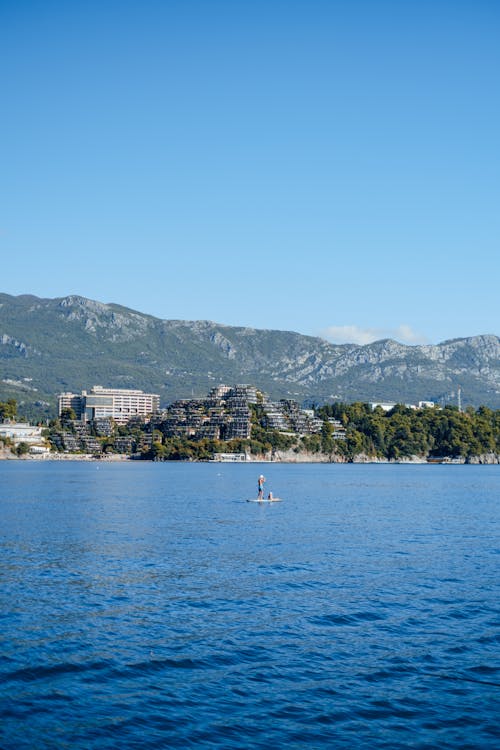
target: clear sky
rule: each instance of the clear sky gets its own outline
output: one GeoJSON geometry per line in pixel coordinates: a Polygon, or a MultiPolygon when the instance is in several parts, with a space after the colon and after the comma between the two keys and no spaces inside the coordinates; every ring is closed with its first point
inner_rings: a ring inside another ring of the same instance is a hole
{"type": "Polygon", "coordinates": [[[500,1],[489,0],[0,0],[0,232],[1,292],[52,297],[78,294],[105,302],[115,302],[165,319],[207,319],[226,324],[297,331],[334,340],[363,342],[388,336],[411,344],[485,333],[500,334],[500,84],[500,1]]]}

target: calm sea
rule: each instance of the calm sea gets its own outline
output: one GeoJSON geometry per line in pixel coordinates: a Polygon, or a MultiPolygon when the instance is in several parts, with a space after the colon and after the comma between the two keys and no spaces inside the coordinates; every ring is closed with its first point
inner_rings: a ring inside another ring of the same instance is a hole
{"type": "Polygon", "coordinates": [[[7,749],[268,748],[500,748],[500,540],[499,535],[500,467],[401,465],[286,465],[12,462],[0,462],[0,623],[1,659],[0,747],[7,749]],[[266,487],[285,502],[264,506],[244,502],[256,493],[256,479],[262,469],[267,477],[266,487]]]}

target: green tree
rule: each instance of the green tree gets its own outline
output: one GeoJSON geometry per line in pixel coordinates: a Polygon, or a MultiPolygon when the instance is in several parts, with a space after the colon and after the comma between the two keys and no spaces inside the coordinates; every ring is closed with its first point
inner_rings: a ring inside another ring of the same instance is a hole
{"type": "Polygon", "coordinates": [[[330,458],[335,451],[335,441],[333,437],[333,433],[334,429],[332,424],[328,421],[324,421],[322,426],[321,435],[321,448],[322,452],[330,456],[330,458]]]}
{"type": "Polygon", "coordinates": [[[353,457],[363,452],[364,446],[363,434],[354,428],[350,426],[347,430],[346,437],[346,455],[352,460],[353,457]]]}
{"type": "Polygon", "coordinates": [[[67,407],[61,410],[61,412],[60,419],[62,423],[65,423],[69,421],[73,421],[76,420],[76,414],[74,410],[71,408],[67,407]]]}
{"type": "Polygon", "coordinates": [[[15,399],[9,399],[5,402],[0,402],[0,419],[5,420],[14,419],[17,414],[17,403],[15,399]]]}
{"type": "Polygon", "coordinates": [[[301,445],[305,451],[314,454],[321,453],[321,436],[317,434],[312,434],[310,435],[304,435],[301,439],[301,445]]]}

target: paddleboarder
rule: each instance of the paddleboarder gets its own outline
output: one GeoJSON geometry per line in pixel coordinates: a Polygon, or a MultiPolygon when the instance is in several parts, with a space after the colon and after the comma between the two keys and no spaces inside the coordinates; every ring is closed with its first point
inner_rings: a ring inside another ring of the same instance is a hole
{"type": "Polygon", "coordinates": [[[265,479],[264,475],[261,474],[258,479],[258,498],[259,500],[263,499],[264,484],[266,480],[265,479]]]}

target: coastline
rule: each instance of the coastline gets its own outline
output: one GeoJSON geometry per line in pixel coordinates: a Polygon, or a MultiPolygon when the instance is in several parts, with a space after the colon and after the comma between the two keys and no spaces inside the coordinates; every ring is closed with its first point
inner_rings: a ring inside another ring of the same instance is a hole
{"type": "Polygon", "coordinates": [[[0,451],[0,461],[4,460],[11,461],[45,462],[50,461],[81,461],[97,463],[113,463],[133,460],[132,457],[126,454],[110,454],[103,456],[96,457],[91,454],[63,454],[59,453],[35,454],[18,456],[9,452],[4,451],[0,451]]]}
{"type": "MultiPolygon", "coordinates": [[[[256,456],[241,462],[242,464],[257,463],[275,464],[279,463],[300,464],[350,464],[423,465],[500,465],[500,454],[492,453],[465,458],[461,457],[456,459],[445,457],[437,459],[414,456],[397,459],[382,458],[361,454],[355,455],[351,461],[341,457],[330,456],[326,454],[306,453],[297,454],[292,451],[283,452],[277,451],[272,457],[256,456]]],[[[102,463],[143,462],[155,463],[153,459],[139,459],[129,454],[109,454],[96,456],[92,454],[51,453],[43,454],[29,454],[18,456],[6,450],[0,450],[0,461],[12,461],[45,462],[49,461],[64,462],[90,462],[98,464],[102,463]]],[[[180,461],[184,463],[235,463],[222,461],[180,461]]],[[[179,461],[165,461],[165,463],[179,463],[179,461]]]]}

